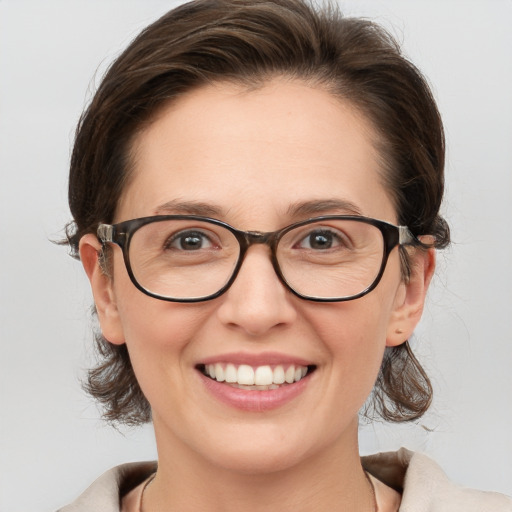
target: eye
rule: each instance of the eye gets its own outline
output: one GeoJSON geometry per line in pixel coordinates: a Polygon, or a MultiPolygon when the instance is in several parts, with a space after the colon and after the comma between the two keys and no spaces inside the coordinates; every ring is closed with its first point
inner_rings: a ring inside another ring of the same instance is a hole
{"type": "Polygon", "coordinates": [[[344,245],[343,241],[340,235],[330,230],[324,229],[317,229],[310,232],[303,238],[299,241],[298,246],[303,249],[322,250],[326,250],[344,245]]]}
{"type": "Polygon", "coordinates": [[[200,231],[182,231],[171,236],[165,244],[165,249],[174,249],[186,251],[195,251],[213,248],[213,244],[210,238],[204,233],[200,231]]]}

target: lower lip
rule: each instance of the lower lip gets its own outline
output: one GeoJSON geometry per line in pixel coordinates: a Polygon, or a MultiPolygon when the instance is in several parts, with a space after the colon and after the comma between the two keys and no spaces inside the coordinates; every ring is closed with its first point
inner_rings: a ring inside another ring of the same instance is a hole
{"type": "Polygon", "coordinates": [[[310,379],[308,375],[299,381],[292,384],[284,385],[276,389],[263,391],[239,389],[212,379],[199,372],[200,375],[208,391],[218,400],[230,406],[244,411],[263,412],[279,408],[291,401],[303,392],[306,388],[310,379]]]}

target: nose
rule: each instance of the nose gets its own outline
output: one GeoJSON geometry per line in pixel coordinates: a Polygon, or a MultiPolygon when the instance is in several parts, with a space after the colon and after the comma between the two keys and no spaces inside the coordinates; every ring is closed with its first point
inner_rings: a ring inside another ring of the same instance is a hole
{"type": "Polygon", "coordinates": [[[276,274],[270,259],[269,248],[261,245],[251,247],[248,251],[238,274],[234,282],[224,295],[217,313],[221,322],[229,327],[239,329],[251,336],[261,336],[275,328],[291,324],[295,320],[297,313],[292,303],[293,297],[281,282],[276,274]]]}

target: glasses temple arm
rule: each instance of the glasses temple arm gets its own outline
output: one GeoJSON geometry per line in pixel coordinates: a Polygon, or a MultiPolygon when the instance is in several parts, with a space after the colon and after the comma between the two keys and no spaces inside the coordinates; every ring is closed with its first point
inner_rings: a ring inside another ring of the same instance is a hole
{"type": "Polygon", "coordinates": [[[420,246],[426,249],[431,248],[436,246],[433,239],[432,243],[425,243],[423,242],[411,232],[407,226],[398,226],[399,234],[399,245],[403,246],[405,245],[420,246]]]}
{"type": "Polygon", "coordinates": [[[113,242],[114,227],[112,225],[104,224],[100,224],[97,229],[97,235],[100,240],[104,243],[109,242],[113,242]]]}

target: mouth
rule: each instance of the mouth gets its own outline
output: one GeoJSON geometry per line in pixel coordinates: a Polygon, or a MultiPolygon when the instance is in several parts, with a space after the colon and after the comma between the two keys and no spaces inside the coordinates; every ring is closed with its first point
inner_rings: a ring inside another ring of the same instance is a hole
{"type": "Polygon", "coordinates": [[[200,364],[196,367],[205,377],[233,388],[254,391],[263,391],[276,390],[297,383],[316,370],[316,365],[304,365],[287,364],[267,365],[253,366],[244,364],[223,363],[221,362],[213,364],[200,364]]]}

